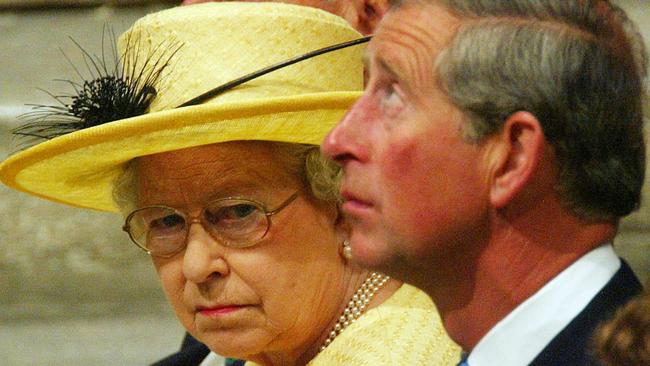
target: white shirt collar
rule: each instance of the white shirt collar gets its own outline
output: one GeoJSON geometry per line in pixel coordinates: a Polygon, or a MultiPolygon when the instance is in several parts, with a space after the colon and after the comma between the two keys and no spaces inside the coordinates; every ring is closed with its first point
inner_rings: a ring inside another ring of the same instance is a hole
{"type": "Polygon", "coordinates": [[[622,265],[611,244],[606,244],[589,252],[564,270],[532,296],[522,303],[492,328],[479,342],[470,353],[468,361],[469,366],[517,366],[528,365],[545,347],[561,331],[579,314],[616,273],[622,265]]]}
{"type": "Polygon", "coordinates": [[[203,360],[199,366],[223,366],[225,363],[225,358],[216,354],[217,353],[211,352],[210,352],[207,357],[203,360]]]}

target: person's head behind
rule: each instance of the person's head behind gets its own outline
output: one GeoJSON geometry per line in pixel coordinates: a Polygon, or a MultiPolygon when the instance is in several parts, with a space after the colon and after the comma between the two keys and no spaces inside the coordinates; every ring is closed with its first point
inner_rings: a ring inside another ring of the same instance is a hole
{"type": "Polygon", "coordinates": [[[650,291],[646,291],[617,311],[614,317],[599,328],[594,335],[593,344],[595,352],[603,363],[607,366],[650,365],[650,291]]]}
{"type": "MultiPolygon", "coordinates": [[[[270,1],[288,3],[319,8],[340,16],[347,20],[355,29],[364,34],[372,34],[388,7],[388,0],[243,0],[250,2],[263,2],[270,1]]],[[[189,5],[206,2],[219,1],[224,0],[183,0],[182,5],[189,5]]]]}

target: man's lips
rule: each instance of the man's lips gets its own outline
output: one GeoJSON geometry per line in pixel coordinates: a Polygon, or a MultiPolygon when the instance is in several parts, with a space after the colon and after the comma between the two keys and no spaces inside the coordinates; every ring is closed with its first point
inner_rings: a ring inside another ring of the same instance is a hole
{"type": "Polygon", "coordinates": [[[374,205],[370,201],[363,199],[356,195],[348,191],[344,191],[340,192],[343,199],[342,209],[346,212],[353,215],[362,213],[370,209],[374,205]]]}
{"type": "Polygon", "coordinates": [[[341,191],[341,195],[344,201],[353,201],[362,203],[367,205],[371,205],[371,202],[367,199],[345,188],[344,187],[341,191]]]}

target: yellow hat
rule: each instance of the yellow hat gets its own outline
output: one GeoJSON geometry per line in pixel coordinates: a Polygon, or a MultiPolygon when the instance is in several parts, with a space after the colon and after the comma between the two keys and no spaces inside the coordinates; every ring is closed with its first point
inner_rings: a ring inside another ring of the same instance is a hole
{"type": "Polygon", "coordinates": [[[327,46],[356,39],[361,36],[341,18],[318,9],[294,5],[273,3],[246,3],[224,2],[179,7],[149,15],[136,22],[132,28],[119,38],[118,51],[126,68],[141,78],[158,79],[155,92],[142,93],[151,99],[145,114],[117,120],[69,133],[41,143],[10,157],[0,165],[0,179],[10,187],[51,200],[76,206],[106,211],[118,211],[112,199],[113,184],[128,162],[136,157],[195,146],[237,140],[261,140],[313,144],[319,144],[329,129],[342,118],[346,110],[359,96],[363,87],[362,47],[353,47],[312,58],[278,70],[238,86],[201,104],[178,108],[185,102],[229,81],[278,62],[327,46]]]}

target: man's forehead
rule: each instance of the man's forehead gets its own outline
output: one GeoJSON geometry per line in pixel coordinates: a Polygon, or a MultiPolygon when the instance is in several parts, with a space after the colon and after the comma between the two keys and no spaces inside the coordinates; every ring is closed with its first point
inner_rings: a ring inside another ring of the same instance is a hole
{"type": "Polygon", "coordinates": [[[390,64],[396,59],[413,56],[409,53],[424,53],[430,57],[434,57],[447,46],[459,27],[461,20],[453,15],[446,9],[437,5],[417,2],[412,5],[410,3],[393,10],[385,17],[368,47],[364,60],[367,67],[373,61],[382,62],[390,64]]]}

